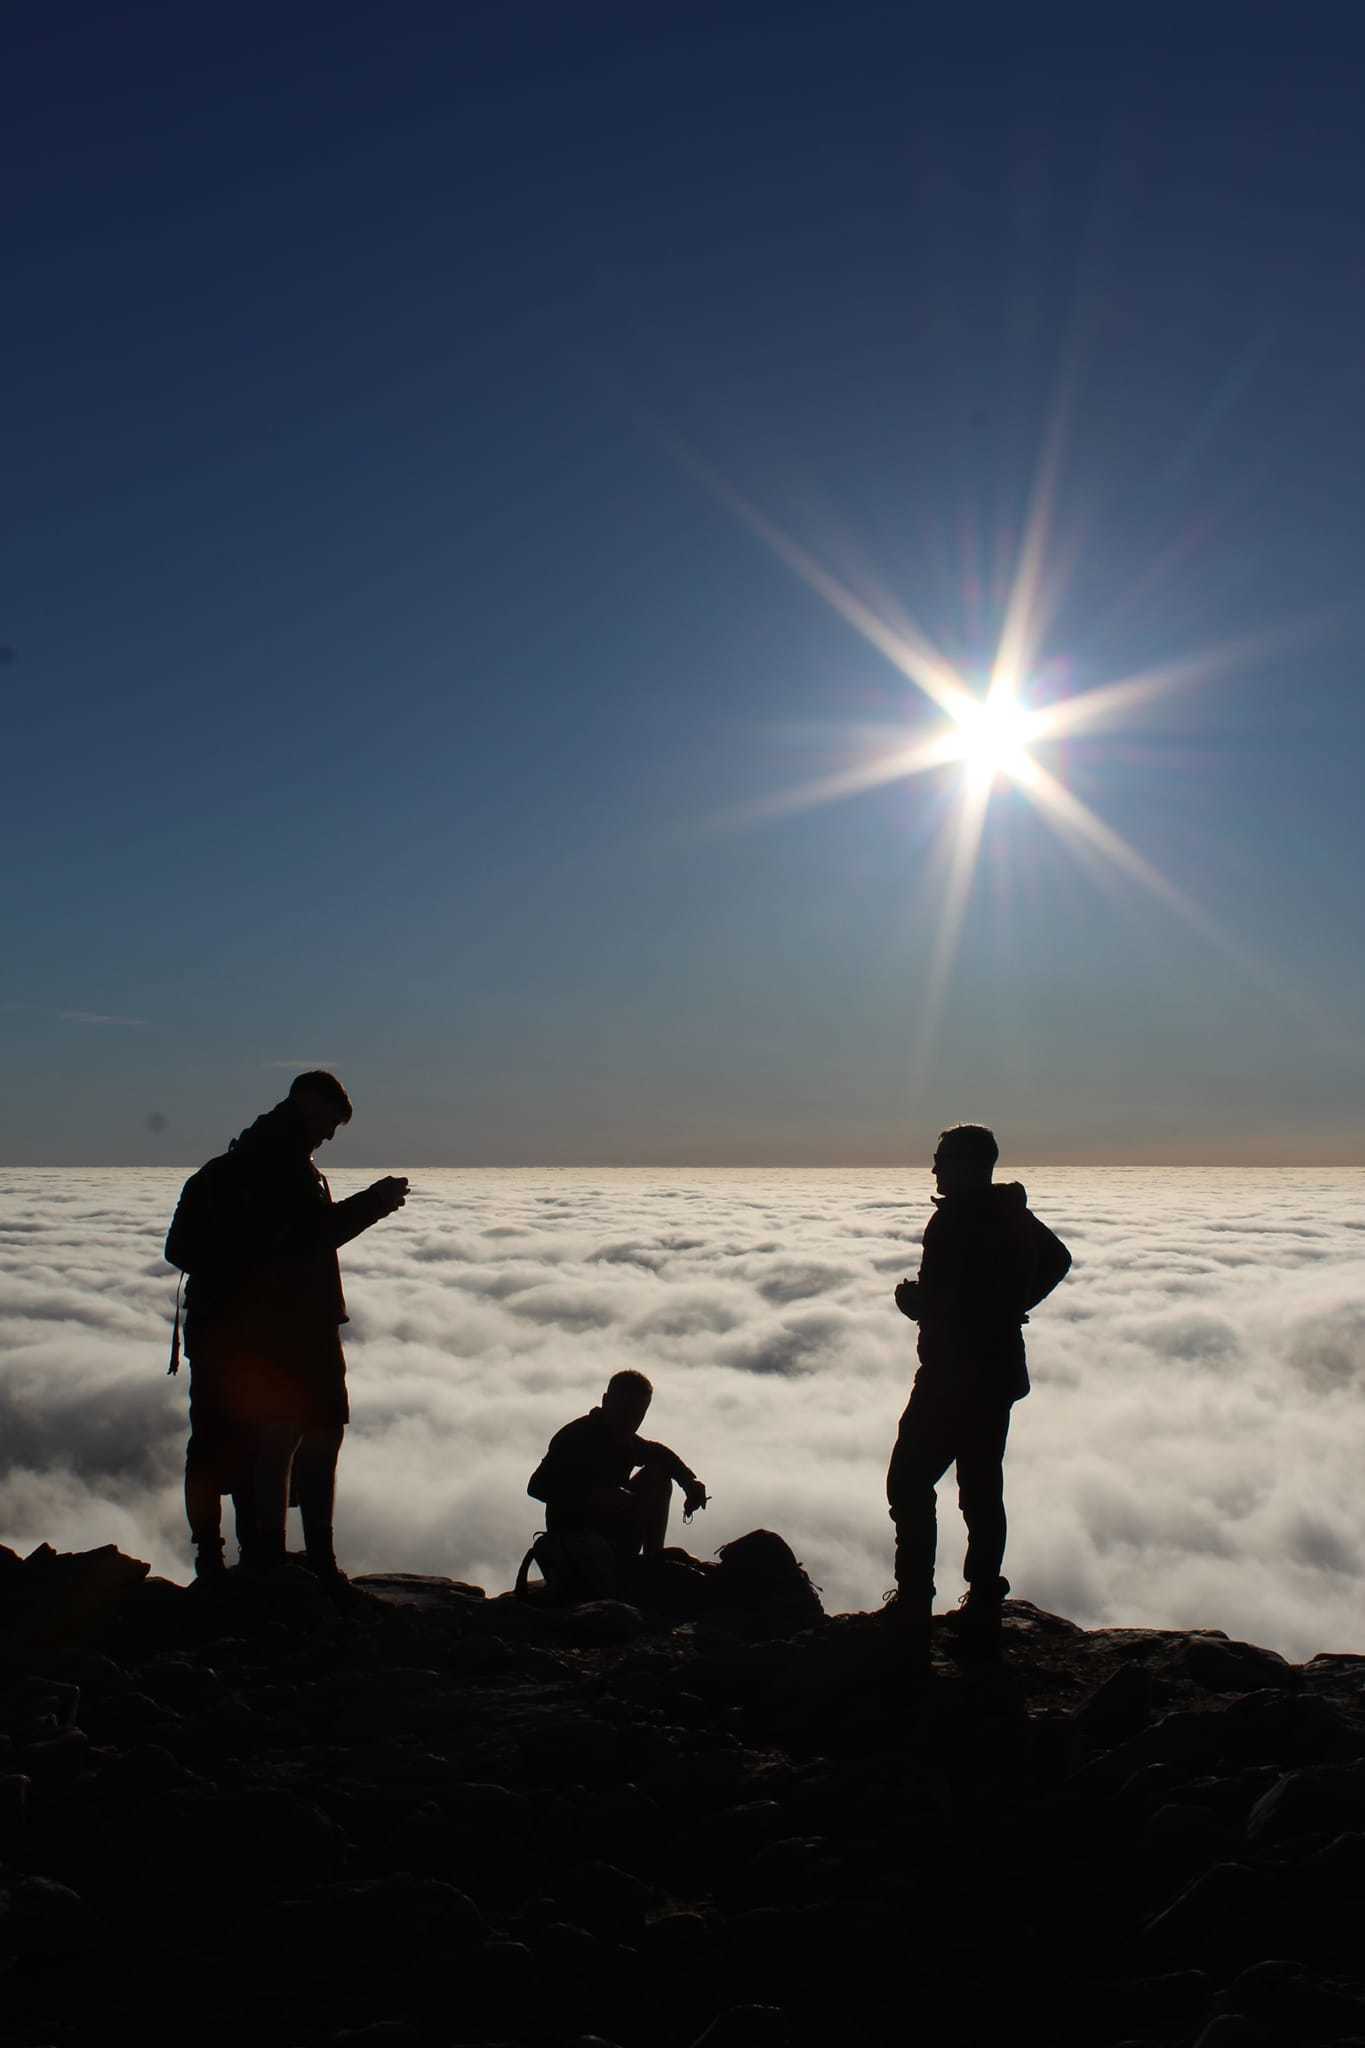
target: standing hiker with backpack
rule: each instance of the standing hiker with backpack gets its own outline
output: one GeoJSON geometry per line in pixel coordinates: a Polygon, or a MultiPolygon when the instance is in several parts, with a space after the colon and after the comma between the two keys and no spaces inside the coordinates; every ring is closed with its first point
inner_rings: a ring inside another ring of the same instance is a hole
{"type": "MultiPolygon", "coordinates": [[[[186,1182],[166,1241],[166,1258],[187,1275],[184,1328],[191,1378],[185,1498],[199,1578],[222,1570],[221,1494],[232,1493],[243,1564],[269,1571],[286,1560],[286,1520],[291,1498],[300,1506],[308,1565],[326,1583],[345,1584],[333,1551],[333,1509],[337,1460],[349,1412],[340,1325],[347,1320],[336,1249],[404,1205],[408,1180],[390,1175],[337,1204],[311,1155],[353,1115],[347,1092],[332,1074],[316,1070],[296,1077],[285,1097],[186,1182]]],[[[178,1340],[170,1369],[178,1369],[178,1340]]]]}
{"type": "Polygon", "coordinates": [[[940,1134],[932,1165],[938,1190],[934,1214],[924,1230],[919,1275],[900,1282],[893,1293],[898,1310],[919,1325],[917,1372],[887,1473],[887,1494],[896,1532],[895,1595],[888,1614],[901,1630],[910,1662],[928,1665],[936,1547],[936,1485],[950,1465],[956,1464],[959,1502],[969,1535],[964,1573],[968,1588],[954,1623],[964,1647],[990,1654],[999,1646],[1002,1601],[1010,1586],[1001,1573],[1006,1537],[1002,1466],[1013,1403],[1030,1391],[1021,1325],[1068,1272],[1072,1258],[1066,1247],[1029,1209],[1021,1183],[992,1184],[999,1147],[990,1129],[963,1124],[940,1134]]]}

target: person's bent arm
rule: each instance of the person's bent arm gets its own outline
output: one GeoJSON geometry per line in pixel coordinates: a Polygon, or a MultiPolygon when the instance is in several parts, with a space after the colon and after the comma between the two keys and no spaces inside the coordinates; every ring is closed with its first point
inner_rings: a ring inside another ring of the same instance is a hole
{"type": "Polygon", "coordinates": [[[307,1256],[317,1251],[339,1248],[404,1205],[408,1191],[407,1179],[388,1175],[355,1194],[335,1203],[320,1199],[290,1219],[274,1249],[289,1256],[307,1256]]]}
{"type": "Polygon", "coordinates": [[[330,1204],[322,1213],[327,1225],[327,1240],[333,1248],[340,1247],[404,1205],[409,1185],[405,1177],[387,1176],[369,1187],[337,1203],[330,1204]]]}
{"type": "Polygon", "coordinates": [[[643,1466],[662,1466],[683,1491],[685,1500],[685,1512],[690,1513],[707,1505],[706,1487],[680,1457],[667,1446],[636,1437],[633,1449],[633,1463],[643,1466]]]}
{"type": "Polygon", "coordinates": [[[1035,1260],[1034,1273],[1025,1309],[1031,1310],[1042,1302],[1066,1276],[1072,1264],[1072,1256],[1067,1246],[1045,1225],[1034,1216],[1033,1223],[1035,1260]]]}

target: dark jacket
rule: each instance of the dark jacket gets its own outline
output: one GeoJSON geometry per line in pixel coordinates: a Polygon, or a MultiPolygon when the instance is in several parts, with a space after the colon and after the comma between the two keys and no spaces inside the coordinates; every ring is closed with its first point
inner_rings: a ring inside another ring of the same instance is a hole
{"type": "Polygon", "coordinates": [[[623,1437],[608,1424],[600,1407],[562,1427],[552,1438],[545,1456],[528,1483],[527,1493],[547,1506],[547,1527],[559,1529],[582,1526],[590,1520],[588,1498],[597,1490],[625,1487],[635,1469],[649,1465],[662,1465],[681,1486],[693,1483],[695,1475],[669,1447],[635,1436],[623,1437]]]}
{"type": "Polygon", "coordinates": [[[347,1420],[344,1368],[338,1329],[347,1319],[336,1249],[376,1221],[383,1210],[372,1188],[333,1204],[327,1182],[313,1161],[303,1123],[287,1100],[262,1116],[187,1183],[167,1238],[166,1257],[188,1271],[185,1305],[186,1352],[201,1384],[206,1374],[221,1384],[221,1396],[246,1420],[297,1420],[305,1427],[347,1420]]]}
{"type": "Polygon", "coordinates": [[[918,1284],[919,1357],[928,1370],[976,1375],[982,1388],[1017,1400],[1030,1390],[1020,1325],[1066,1274],[1072,1262],[1069,1250],[1028,1208],[1026,1190],[1016,1181],[937,1199],[934,1214],[924,1231],[918,1284]]]}

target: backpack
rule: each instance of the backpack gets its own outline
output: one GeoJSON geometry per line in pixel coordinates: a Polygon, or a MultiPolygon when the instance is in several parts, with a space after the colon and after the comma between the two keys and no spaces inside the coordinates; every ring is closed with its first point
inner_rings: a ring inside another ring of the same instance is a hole
{"type": "Polygon", "coordinates": [[[606,1539],[590,1530],[539,1533],[523,1559],[513,1589],[518,1598],[540,1598],[555,1605],[572,1605],[578,1602],[616,1598],[618,1578],[615,1555],[606,1539]],[[536,1588],[529,1580],[533,1563],[541,1575],[542,1585],[536,1588]]]}
{"type": "Polygon", "coordinates": [[[719,1547],[719,1562],[710,1576],[708,1604],[717,1609],[742,1609],[761,1634],[790,1635],[824,1618],[819,1592],[784,1538],[768,1529],[757,1529],[719,1547]]]}
{"type": "Polygon", "coordinates": [[[181,1354],[181,1295],[185,1278],[210,1262],[215,1239],[215,1185],[222,1160],[214,1159],[196,1171],[183,1185],[167,1236],[164,1255],[168,1263],[181,1269],[181,1279],[177,1287],[168,1377],[178,1373],[181,1354]]]}

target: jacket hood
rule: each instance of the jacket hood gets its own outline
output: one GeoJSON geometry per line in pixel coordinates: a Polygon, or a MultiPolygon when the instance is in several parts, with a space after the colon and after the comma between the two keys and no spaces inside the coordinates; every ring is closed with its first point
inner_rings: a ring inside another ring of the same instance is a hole
{"type": "Polygon", "coordinates": [[[949,1196],[936,1196],[932,1198],[938,1207],[953,1206],[987,1206],[1012,1213],[1022,1213],[1027,1207],[1027,1193],[1023,1183],[1016,1182],[994,1183],[982,1189],[949,1196]]]}
{"type": "Polygon", "coordinates": [[[308,1151],[306,1134],[296,1111],[287,1099],[258,1117],[231,1142],[228,1150],[282,1149],[308,1151]]]}

